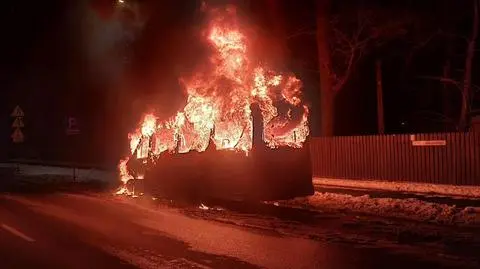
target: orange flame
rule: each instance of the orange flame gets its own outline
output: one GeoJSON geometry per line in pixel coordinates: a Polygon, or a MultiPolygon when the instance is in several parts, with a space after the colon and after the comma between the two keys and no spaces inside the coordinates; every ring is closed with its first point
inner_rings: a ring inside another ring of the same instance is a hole
{"type": "MultiPolygon", "coordinates": [[[[161,122],[153,113],[145,115],[136,132],[129,134],[131,154],[137,149],[137,158],[146,158],[150,152],[156,155],[166,151],[173,151],[179,144],[178,152],[183,153],[194,150],[200,152],[205,150],[211,140],[218,149],[240,150],[247,152],[252,148],[253,125],[250,104],[257,103],[260,107],[264,122],[264,141],[268,147],[273,148],[284,146],[301,147],[309,134],[308,121],[308,108],[302,103],[301,96],[302,82],[293,75],[275,72],[267,66],[249,58],[250,54],[247,37],[238,23],[234,8],[224,10],[212,10],[212,18],[206,32],[205,37],[213,51],[205,69],[199,70],[190,77],[180,79],[188,95],[185,107],[174,116],[161,122]],[[154,138],[151,148],[148,140],[141,137],[154,138]]],[[[125,171],[120,167],[121,174],[125,171]]]]}
{"type": "Polygon", "coordinates": [[[120,180],[125,184],[132,178],[129,174],[127,168],[127,163],[129,159],[130,158],[126,158],[121,160],[118,166],[120,176],[120,180]]]}
{"type": "Polygon", "coordinates": [[[151,136],[155,133],[156,129],[156,117],[152,114],[147,114],[147,116],[146,114],[142,123],[141,132],[141,134],[144,136],[151,136]]]}

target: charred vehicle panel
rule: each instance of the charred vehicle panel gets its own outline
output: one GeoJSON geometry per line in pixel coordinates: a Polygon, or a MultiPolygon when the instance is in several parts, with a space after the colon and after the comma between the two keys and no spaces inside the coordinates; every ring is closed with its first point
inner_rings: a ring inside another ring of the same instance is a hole
{"type": "MultiPolygon", "coordinates": [[[[226,7],[206,10],[209,21],[202,34],[209,53],[198,69],[179,79],[186,93],[186,105],[169,118],[159,117],[154,112],[145,114],[137,129],[129,135],[131,156],[121,161],[119,167],[122,181],[128,185],[133,182],[142,183],[144,191],[157,195],[184,195],[201,198],[212,197],[227,199],[284,199],[313,194],[308,139],[308,108],[302,98],[302,83],[292,72],[276,71],[261,58],[260,46],[254,45],[251,41],[245,20],[239,20],[234,8],[226,7]]],[[[124,187],[120,193],[128,190],[124,187]]]]}
{"type": "Polygon", "coordinates": [[[305,196],[313,194],[311,166],[308,142],[301,148],[284,147],[273,149],[268,148],[262,138],[262,121],[254,125],[253,149],[247,155],[243,152],[230,150],[217,150],[212,142],[204,152],[191,151],[186,153],[168,152],[145,159],[137,159],[133,158],[126,164],[131,175],[136,175],[137,187],[148,194],[171,197],[187,197],[191,199],[207,199],[211,198],[241,200],[271,200],[288,199],[300,196],[305,196]]]}

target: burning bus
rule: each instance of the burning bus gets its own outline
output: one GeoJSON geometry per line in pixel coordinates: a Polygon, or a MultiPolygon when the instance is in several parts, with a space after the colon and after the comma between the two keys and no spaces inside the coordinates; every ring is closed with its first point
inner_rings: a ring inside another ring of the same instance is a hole
{"type": "Polygon", "coordinates": [[[137,129],[129,135],[130,145],[130,155],[119,163],[121,180],[126,184],[119,192],[129,192],[128,184],[141,180],[145,192],[157,195],[192,195],[199,198],[246,199],[268,200],[289,198],[313,194],[310,158],[308,143],[309,130],[308,123],[308,108],[302,100],[302,82],[292,74],[277,72],[261,61],[255,60],[249,46],[248,38],[237,19],[235,8],[230,7],[223,9],[213,9],[209,11],[209,22],[203,35],[211,48],[212,53],[204,65],[190,76],[179,79],[187,94],[186,105],[170,118],[162,119],[154,113],[145,114],[137,129]]]}

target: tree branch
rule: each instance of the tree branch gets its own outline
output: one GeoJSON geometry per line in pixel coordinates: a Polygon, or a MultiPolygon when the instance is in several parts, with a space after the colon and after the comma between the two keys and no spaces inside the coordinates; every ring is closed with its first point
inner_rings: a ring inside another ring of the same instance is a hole
{"type": "Polygon", "coordinates": [[[355,49],[352,49],[344,75],[337,81],[333,87],[334,92],[338,92],[346,83],[350,77],[352,73],[353,66],[355,55],[355,49]]]}

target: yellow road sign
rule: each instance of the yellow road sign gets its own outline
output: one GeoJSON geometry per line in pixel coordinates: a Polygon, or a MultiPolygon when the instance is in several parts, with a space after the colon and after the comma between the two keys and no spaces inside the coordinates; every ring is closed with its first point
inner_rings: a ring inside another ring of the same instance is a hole
{"type": "Polygon", "coordinates": [[[20,128],[16,128],[13,133],[11,137],[14,143],[22,143],[24,140],[24,135],[21,130],[20,128]]]}
{"type": "Polygon", "coordinates": [[[24,123],[23,122],[22,117],[19,117],[15,118],[15,119],[12,125],[13,128],[22,128],[24,127],[24,123]]]}
{"type": "Polygon", "coordinates": [[[13,111],[11,115],[13,117],[23,117],[24,115],[24,113],[22,109],[17,105],[13,111]]]}

